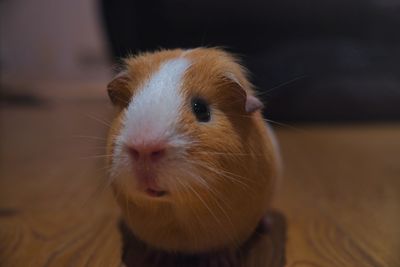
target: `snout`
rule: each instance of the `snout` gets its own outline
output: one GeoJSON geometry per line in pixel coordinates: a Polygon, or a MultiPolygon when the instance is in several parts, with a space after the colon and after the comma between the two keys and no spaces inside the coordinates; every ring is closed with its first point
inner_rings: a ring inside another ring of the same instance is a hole
{"type": "Polygon", "coordinates": [[[166,158],[167,150],[167,144],[162,142],[146,144],[143,143],[139,144],[130,144],[126,146],[129,156],[132,162],[134,177],[137,179],[138,189],[143,192],[147,195],[153,197],[158,197],[162,196],[166,194],[166,190],[160,185],[160,174],[162,167],[161,161],[166,158]]]}
{"type": "Polygon", "coordinates": [[[142,162],[140,161],[151,163],[155,163],[159,161],[163,158],[165,157],[167,149],[166,145],[162,143],[158,143],[160,144],[155,144],[129,145],[128,148],[128,152],[132,160],[136,162],[142,162]]]}

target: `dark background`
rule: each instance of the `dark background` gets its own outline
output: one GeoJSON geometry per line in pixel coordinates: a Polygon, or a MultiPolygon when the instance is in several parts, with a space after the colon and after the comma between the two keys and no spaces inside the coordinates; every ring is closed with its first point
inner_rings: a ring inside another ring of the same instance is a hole
{"type": "Polygon", "coordinates": [[[252,74],[251,79],[263,97],[266,104],[266,116],[272,120],[308,122],[327,122],[338,121],[342,122],[387,121],[400,120],[400,2],[380,0],[319,1],[315,0],[302,1],[288,0],[213,1],[209,0],[197,1],[173,0],[156,1],[152,0],[141,1],[103,0],[101,9],[114,60],[125,56],[129,53],[165,48],[208,46],[223,46],[229,51],[239,54],[252,74]]]}

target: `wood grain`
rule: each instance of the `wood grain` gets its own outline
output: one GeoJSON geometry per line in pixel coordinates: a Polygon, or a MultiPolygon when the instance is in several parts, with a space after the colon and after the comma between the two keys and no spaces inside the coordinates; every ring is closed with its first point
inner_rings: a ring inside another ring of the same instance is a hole
{"type": "MultiPolygon", "coordinates": [[[[0,165],[0,266],[121,266],[125,236],[119,227],[119,212],[107,186],[103,161],[104,155],[104,138],[111,110],[107,100],[98,96],[82,97],[77,94],[70,98],[54,97],[54,92],[47,99],[46,105],[27,107],[2,106],[0,116],[1,130],[0,165]]],[[[286,217],[287,229],[278,221],[268,234],[258,243],[257,253],[262,263],[257,262],[257,257],[250,256],[248,266],[282,266],[282,251],[286,251],[286,266],[296,267],[317,266],[400,266],[400,125],[386,125],[344,126],[301,126],[297,129],[281,127],[277,130],[285,166],[285,174],[273,206],[286,217]]]]}

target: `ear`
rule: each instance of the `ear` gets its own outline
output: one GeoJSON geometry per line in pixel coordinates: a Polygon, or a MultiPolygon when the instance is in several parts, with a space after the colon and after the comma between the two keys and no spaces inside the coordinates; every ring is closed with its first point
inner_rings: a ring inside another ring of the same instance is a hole
{"type": "Polygon", "coordinates": [[[132,95],[132,93],[129,87],[129,79],[128,74],[126,71],[122,71],[114,77],[114,79],[108,84],[107,89],[108,94],[110,99],[113,104],[114,105],[122,107],[126,107],[127,106],[132,95]]]}
{"type": "Polygon", "coordinates": [[[252,113],[263,108],[264,106],[263,104],[257,97],[250,95],[247,94],[246,97],[245,109],[247,113],[252,113]]]}
{"type": "Polygon", "coordinates": [[[263,108],[264,106],[262,102],[256,97],[247,93],[244,87],[239,81],[233,73],[228,72],[227,74],[226,72],[226,77],[237,86],[238,90],[240,90],[240,94],[244,96],[245,96],[245,109],[246,113],[252,113],[263,108]]]}

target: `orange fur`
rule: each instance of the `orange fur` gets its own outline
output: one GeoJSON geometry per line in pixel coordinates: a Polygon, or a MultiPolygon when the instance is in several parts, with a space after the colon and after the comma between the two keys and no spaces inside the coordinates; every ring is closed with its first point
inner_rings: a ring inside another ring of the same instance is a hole
{"type": "MultiPolygon", "coordinates": [[[[233,249],[239,246],[249,237],[268,208],[277,178],[277,160],[272,141],[260,112],[246,113],[245,108],[246,95],[254,95],[252,85],[248,82],[245,71],[233,56],[219,49],[207,48],[200,48],[185,52],[178,50],[166,50],[154,53],[147,53],[125,60],[126,68],[123,81],[110,83],[109,90],[130,92],[118,95],[127,103],[130,97],[134,97],[136,89],[157,70],[162,63],[169,59],[182,56],[193,62],[184,75],[182,90],[186,104],[181,112],[177,131],[197,142],[186,148],[187,157],[185,161],[198,163],[195,169],[205,180],[210,187],[205,187],[180,177],[167,177],[166,182],[171,181],[171,194],[164,198],[146,198],[129,189],[130,182],[123,183],[117,179],[113,183],[115,195],[127,222],[136,236],[152,246],[164,250],[194,253],[229,248],[233,249]],[[213,119],[208,123],[199,125],[191,111],[190,99],[197,96],[203,97],[210,105],[213,119]],[[173,179],[180,179],[179,183],[174,183],[173,179]],[[231,74],[237,81],[230,79],[231,74]]],[[[112,154],[115,135],[121,130],[121,116],[124,106],[119,108],[110,131],[108,142],[108,154],[112,154]]],[[[179,161],[176,169],[179,176],[179,161]]]]}

